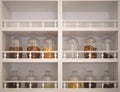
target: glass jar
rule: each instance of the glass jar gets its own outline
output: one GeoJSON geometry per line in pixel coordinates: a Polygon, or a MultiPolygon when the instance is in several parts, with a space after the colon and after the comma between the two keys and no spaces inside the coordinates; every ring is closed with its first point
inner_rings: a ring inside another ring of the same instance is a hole
{"type": "MultiPolygon", "coordinates": [[[[17,35],[13,35],[11,38],[9,49],[9,51],[22,51],[23,50],[22,45],[22,41],[17,35]]],[[[17,58],[17,54],[18,53],[9,53],[9,58],[17,58]]],[[[20,56],[18,58],[22,58],[22,53],[19,53],[18,55],[20,56]]]]}
{"type": "MultiPolygon", "coordinates": [[[[34,73],[31,69],[26,77],[26,81],[36,81],[37,80],[35,75],[34,74],[34,73]]],[[[35,83],[31,83],[31,88],[37,88],[37,83],[33,82],[35,83]]],[[[30,83],[25,83],[25,87],[28,88],[30,88],[30,83]]]]}
{"type": "Polygon", "coordinates": [[[48,82],[50,81],[54,81],[54,79],[52,75],[50,73],[52,72],[48,71],[45,71],[45,75],[42,76],[42,80],[45,81],[49,81],[44,83],[44,88],[54,88],[54,83],[48,82]]]}
{"type": "MultiPolygon", "coordinates": [[[[90,35],[85,41],[84,51],[96,51],[97,50],[96,43],[96,39],[92,37],[94,36],[90,35]]],[[[95,53],[92,52],[91,54],[91,58],[97,58],[97,53],[93,52],[95,53]]],[[[84,56],[85,58],[89,58],[89,53],[85,52],[87,53],[84,53],[84,56]]]]}
{"type": "MultiPolygon", "coordinates": [[[[87,75],[85,77],[85,81],[95,81],[96,79],[97,78],[93,75],[93,71],[89,70],[87,73],[87,75]]],[[[91,83],[91,87],[89,85],[90,83],[89,82],[87,83],[88,82],[84,83],[84,87],[86,88],[96,88],[96,83],[92,82],[91,83]]]]}
{"type": "Polygon", "coordinates": [[[80,81],[80,77],[77,75],[77,71],[74,70],[74,71],[72,71],[72,75],[68,78],[68,81],[75,81],[75,82],[70,82],[68,83],[68,88],[77,88],[77,87],[80,88],[81,87],[81,83],[78,82],[78,84],[77,84],[77,81],[80,81]],[[77,85],[78,85],[78,86],[77,85]]]}
{"type": "MultiPolygon", "coordinates": [[[[54,38],[52,36],[48,35],[46,39],[44,39],[44,42],[43,51],[55,51],[56,49],[56,44],[54,38]]],[[[51,52],[46,52],[48,53],[44,53],[44,58],[54,58],[55,56],[54,57],[55,53],[51,52]]]]}
{"type": "MultiPolygon", "coordinates": [[[[17,71],[15,69],[13,72],[12,70],[10,77],[9,76],[8,80],[14,82],[7,83],[7,88],[17,88],[17,83],[13,81],[20,81],[18,80],[20,80],[20,76],[19,78],[17,71]]],[[[21,84],[19,82],[19,87],[21,87],[21,84]]]]}
{"type": "MultiPolygon", "coordinates": [[[[29,38],[27,43],[28,43],[27,51],[40,51],[39,45],[39,41],[36,37],[32,36],[30,39],[29,38]]],[[[31,54],[31,58],[40,58],[40,53],[36,52],[35,54],[35,52],[31,54]]],[[[28,52],[27,55],[28,59],[30,55],[29,54],[28,52]]]]}
{"type": "MultiPolygon", "coordinates": [[[[112,40],[109,36],[110,35],[106,35],[106,36],[103,40],[103,50],[106,51],[111,51],[112,49],[112,43],[113,45],[112,40]]],[[[104,56],[102,57],[107,58],[113,58],[113,54],[112,56],[109,52],[107,52],[103,53],[104,56]]]]}
{"type": "MultiPolygon", "coordinates": [[[[67,51],[78,51],[79,49],[78,50],[79,46],[79,43],[77,39],[74,34],[70,36],[67,40],[67,51]]],[[[76,58],[77,57],[77,53],[73,52],[71,52],[70,54],[69,52],[69,57],[72,58],[76,58]]]]}
{"type": "MultiPolygon", "coordinates": [[[[102,75],[102,80],[105,81],[112,81],[114,79],[110,76],[109,71],[105,71],[103,77],[102,75]]],[[[108,82],[104,83],[103,87],[106,88],[114,88],[114,84],[113,83],[109,83],[108,82]]]]}

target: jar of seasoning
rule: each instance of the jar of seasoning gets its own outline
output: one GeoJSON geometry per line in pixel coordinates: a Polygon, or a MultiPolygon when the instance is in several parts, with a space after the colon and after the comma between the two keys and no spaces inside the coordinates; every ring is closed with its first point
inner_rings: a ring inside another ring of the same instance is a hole
{"type": "MultiPolygon", "coordinates": [[[[36,81],[37,80],[35,75],[34,74],[34,73],[31,69],[26,77],[26,81],[36,81]]],[[[37,88],[37,83],[33,82],[35,83],[31,83],[31,88],[37,88]]],[[[29,83],[25,83],[25,87],[28,88],[30,88],[30,83],[28,82],[29,83]]]]}
{"type": "MultiPolygon", "coordinates": [[[[7,83],[7,88],[17,88],[17,83],[13,81],[19,81],[20,79],[20,78],[16,70],[13,70],[11,73],[10,78],[9,76],[8,80],[13,82],[7,83]]],[[[21,85],[19,82],[19,87],[20,89],[21,85]]]]}
{"type": "MultiPolygon", "coordinates": [[[[90,35],[85,41],[84,51],[95,51],[97,50],[96,43],[96,39],[92,37],[94,36],[90,35]]],[[[92,56],[90,58],[97,58],[97,53],[93,52],[90,53],[92,54],[88,55],[90,54],[87,52],[85,52],[84,55],[85,58],[89,58],[89,56],[92,56]]]]}
{"type": "MultiPolygon", "coordinates": [[[[27,51],[40,51],[39,44],[39,39],[38,39],[34,36],[32,36],[32,37],[28,39],[27,44],[28,44],[27,51]]],[[[38,52],[35,52],[31,53],[31,58],[40,58],[40,53],[38,52]]],[[[27,57],[30,58],[30,54],[28,53],[27,52],[27,57]]]]}
{"type": "Polygon", "coordinates": [[[50,71],[45,71],[45,75],[42,76],[42,80],[47,82],[44,83],[44,88],[54,88],[55,87],[53,82],[52,84],[50,81],[54,81],[54,80],[53,76],[52,76],[50,71]]]}
{"type": "MultiPolygon", "coordinates": [[[[103,40],[103,50],[106,51],[111,51],[112,49],[112,42],[113,40],[108,36],[110,35],[106,35],[106,36],[103,40]]],[[[113,58],[113,54],[112,56],[111,53],[107,52],[104,52],[103,55],[104,58],[113,58]]]]}
{"type": "Polygon", "coordinates": [[[68,79],[68,81],[75,81],[73,82],[68,82],[68,88],[80,88],[81,87],[81,83],[76,81],[80,81],[80,77],[77,75],[77,71],[75,69],[73,72],[72,70],[72,74],[68,79]]]}
{"type": "Polygon", "coordinates": [[[44,42],[43,51],[47,51],[48,52],[44,52],[44,58],[55,58],[55,53],[51,51],[55,51],[56,49],[56,43],[54,38],[50,35],[48,35],[47,38],[44,39],[44,42]],[[49,52],[50,51],[52,52],[49,52]]]}
{"type": "MultiPolygon", "coordinates": [[[[9,51],[22,51],[23,50],[22,45],[22,41],[17,35],[13,35],[11,38],[9,49],[9,51]]],[[[13,52],[15,53],[9,53],[9,58],[17,58],[17,54],[18,53],[13,52]]],[[[19,53],[18,56],[19,54],[18,58],[22,58],[22,53],[19,53]]]]}
{"type": "MultiPolygon", "coordinates": [[[[102,75],[102,80],[105,81],[112,81],[113,79],[110,75],[109,71],[105,71],[103,77],[102,75]]],[[[105,82],[103,86],[105,88],[114,88],[114,84],[113,83],[105,82]]]]}
{"type": "MultiPolygon", "coordinates": [[[[87,73],[87,75],[85,77],[85,81],[95,81],[96,79],[97,78],[93,75],[93,71],[89,70],[87,73]]],[[[87,82],[85,84],[84,82],[84,87],[87,88],[96,88],[96,83],[92,82],[91,83],[87,82]],[[90,85],[92,86],[89,86],[90,85]]]]}

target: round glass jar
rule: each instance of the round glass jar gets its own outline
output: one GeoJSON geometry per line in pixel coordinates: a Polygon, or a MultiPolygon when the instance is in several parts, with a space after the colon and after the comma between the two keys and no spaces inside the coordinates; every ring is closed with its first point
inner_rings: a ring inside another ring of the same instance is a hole
{"type": "Polygon", "coordinates": [[[77,88],[78,87],[78,88],[81,88],[81,83],[78,82],[78,84],[77,84],[77,81],[80,81],[80,77],[77,75],[77,71],[74,70],[74,71],[72,71],[72,75],[68,78],[68,81],[75,81],[75,82],[68,82],[68,88],[77,88]],[[78,85],[78,86],[77,86],[78,85]]]}
{"type": "MultiPolygon", "coordinates": [[[[85,38],[85,42],[84,51],[95,51],[97,50],[96,43],[96,39],[92,37],[94,36],[90,35],[86,40],[85,38]]],[[[97,58],[97,53],[93,52],[90,53],[92,54],[88,55],[90,54],[87,52],[85,54],[84,52],[84,56],[85,58],[89,58],[89,56],[91,56],[91,58],[97,58]]]]}
{"type": "MultiPolygon", "coordinates": [[[[87,73],[87,75],[85,77],[85,81],[95,81],[96,79],[97,78],[93,75],[93,71],[89,70],[87,73]]],[[[89,82],[87,83],[88,82],[84,83],[84,87],[86,88],[96,88],[96,83],[95,82],[91,82],[91,87],[89,86],[90,84],[89,82]]]]}
{"type": "MultiPolygon", "coordinates": [[[[31,69],[26,77],[26,81],[36,81],[37,80],[35,75],[34,74],[34,73],[31,69]]],[[[35,83],[31,83],[31,88],[37,88],[37,83],[33,82],[35,83]]],[[[29,83],[25,83],[25,87],[28,88],[30,88],[30,83],[28,82],[29,83]]]]}
{"type": "MultiPolygon", "coordinates": [[[[112,81],[113,79],[110,75],[109,71],[104,71],[104,75],[102,76],[102,80],[105,81],[112,81]]],[[[113,83],[105,82],[103,86],[105,88],[114,88],[114,84],[113,83]]]]}
{"type": "MultiPolygon", "coordinates": [[[[18,74],[16,70],[13,70],[11,73],[10,78],[9,76],[8,80],[14,82],[7,83],[7,88],[17,88],[17,83],[13,81],[20,81],[18,80],[20,80],[20,76],[19,78],[18,74]]],[[[19,87],[20,89],[21,85],[19,82],[19,87]]]]}
{"type": "MultiPolygon", "coordinates": [[[[11,38],[9,49],[9,51],[22,51],[23,50],[22,45],[22,41],[17,35],[13,35],[11,38]]],[[[9,58],[17,58],[17,54],[18,53],[9,53],[9,58]]],[[[22,53],[19,53],[18,56],[19,54],[18,58],[22,58],[22,53]]]]}
{"type": "MultiPolygon", "coordinates": [[[[111,51],[112,49],[112,43],[113,45],[112,41],[114,41],[108,36],[110,35],[106,35],[106,36],[103,40],[103,50],[106,51],[111,51]]],[[[113,55],[111,53],[107,52],[103,53],[104,56],[102,57],[107,58],[113,58],[113,55]]]]}
{"type": "MultiPolygon", "coordinates": [[[[40,51],[39,44],[39,39],[37,39],[37,38],[33,36],[33,38],[32,36],[29,40],[28,38],[27,45],[28,43],[27,50],[28,51],[40,51]]],[[[40,53],[38,52],[34,52],[32,53],[31,54],[31,58],[40,58],[40,53]]],[[[27,57],[30,58],[30,54],[28,53],[27,52],[27,57]]]]}
{"type": "Polygon", "coordinates": [[[42,76],[42,80],[45,81],[49,81],[44,83],[44,88],[54,88],[54,83],[48,82],[50,81],[54,81],[54,80],[53,76],[52,76],[50,71],[45,71],[45,75],[42,76]]]}
{"type": "Polygon", "coordinates": [[[55,51],[56,49],[56,45],[55,40],[52,36],[48,35],[46,39],[44,39],[44,42],[43,51],[49,51],[47,52],[44,52],[44,58],[55,58],[55,53],[53,52],[49,52],[50,51],[55,51]]]}
{"type": "MultiPolygon", "coordinates": [[[[75,36],[74,34],[72,35],[69,37],[68,36],[67,43],[67,51],[78,51],[79,49],[79,44],[78,40],[75,36]]],[[[77,53],[73,52],[70,52],[69,55],[70,58],[76,58],[77,57],[77,53]]]]}

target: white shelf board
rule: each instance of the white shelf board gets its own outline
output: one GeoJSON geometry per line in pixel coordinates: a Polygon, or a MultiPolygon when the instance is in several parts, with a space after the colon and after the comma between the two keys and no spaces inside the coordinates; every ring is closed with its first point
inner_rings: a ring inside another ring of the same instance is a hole
{"type": "Polygon", "coordinates": [[[63,28],[63,31],[74,31],[72,30],[77,31],[118,31],[118,28],[63,28]]]}
{"type": "Polygon", "coordinates": [[[57,31],[59,29],[55,28],[2,28],[3,31],[57,31]]]}
{"type": "Polygon", "coordinates": [[[64,88],[66,89],[62,89],[62,92],[119,92],[118,89],[119,88],[111,88],[113,89],[109,88],[79,88],[73,89],[75,88],[68,88],[70,89],[64,88]]]}
{"type": "Polygon", "coordinates": [[[57,63],[58,61],[58,59],[2,59],[2,62],[5,63],[57,63]]]}
{"type": "Polygon", "coordinates": [[[104,63],[102,62],[107,63],[117,63],[118,61],[118,59],[63,59],[63,63],[104,63]]]}
{"type": "Polygon", "coordinates": [[[1,0],[4,1],[59,1],[57,0],[1,0]]]}
{"type": "Polygon", "coordinates": [[[18,88],[7,88],[3,89],[5,88],[1,89],[4,91],[2,92],[58,92],[58,88],[45,88],[47,89],[41,88],[20,88],[22,89],[18,88]]]}
{"type": "Polygon", "coordinates": [[[65,1],[119,1],[117,0],[62,0],[65,1]]]}

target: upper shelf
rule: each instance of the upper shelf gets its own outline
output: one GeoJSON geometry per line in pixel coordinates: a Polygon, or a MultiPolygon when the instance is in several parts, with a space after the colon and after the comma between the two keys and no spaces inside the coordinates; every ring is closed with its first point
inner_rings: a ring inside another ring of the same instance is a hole
{"type": "MultiPolygon", "coordinates": [[[[72,30],[77,31],[117,31],[118,29],[118,21],[116,20],[63,20],[63,31],[74,31],[72,30]]],[[[3,23],[3,31],[42,31],[40,30],[47,31],[57,31],[58,25],[58,21],[56,20],[4,20],[3,23]]]]}

